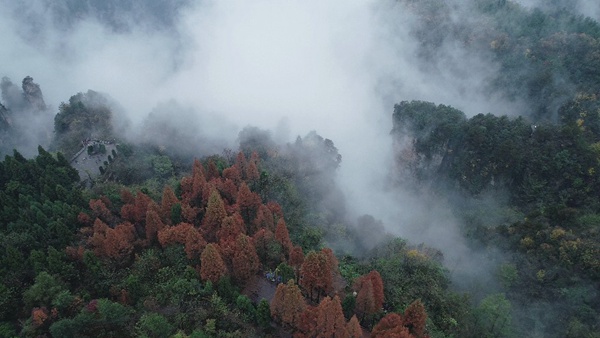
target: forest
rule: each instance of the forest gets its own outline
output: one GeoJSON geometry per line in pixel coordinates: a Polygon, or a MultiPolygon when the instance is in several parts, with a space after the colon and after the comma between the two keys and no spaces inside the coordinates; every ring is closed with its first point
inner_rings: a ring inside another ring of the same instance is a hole
{"type": "MultiPolygon", "coordinates": [[[[126,109],[106,92],[90,90],[73,93],[55,108],[30,73],[19,86],[4,76],[0,85],[0,287],[0,337],[396,337],[400,338],[501,337],[600,337],[600,22],[575,11],[587,1],[553,1],[536,7],[524,1],[472,0],[467,5],[456,2],[397,0],[389,12],[409,15],[414,67],[431,76],[428,67],[442,67],[458,45],[465,60],[481,59],[494,66],[475,93],[496,104],[474,113],[470,105],[399,94],[386,99],[385,116],[371,116],[367,123],[381,120],[391,158],[370,164],[382,171],[384,206],[369,213],[358,212],[348,185],[365,177],[343,178],[345,166],[359,166],[345,142],[313,130],[282,140],[277,131],[256,123],[236,129],[236,140],[224,143],[214,136],[232,127],[173,100],[157,104],[135,127],[126,109]],[[419,217],[416,205],[430,211],[434,218],[419,217]],[[416,214],[389,224],[397,214],[416,214]],[[451,247],[443,243],[442,236],[450,237],[451,247]],[[427,238],[430,231],[443,234],[427,238]]],[[[62,33],[79,28],[82,20],[93,20],[115,34],[130,34],[138,20],[151,27],[151,32],[175,30],[181,13],[192,6],[192,1],[130,3],[64,0],[58,6],[39,0],[48,15],[69,18],[56,24],[62,33]]],[[[462,65],[449,62],[447,72],[463,82],[462,65]]],[[[44,34],[23,20],[29,38],[44,34]]],[[[365,205],[383,203],[358,191],[365,205]]],[[[348,119],[339,129],[363,122],[348,119]]],[[[374,158],[358,153],[361,163],[374,158]]]]}

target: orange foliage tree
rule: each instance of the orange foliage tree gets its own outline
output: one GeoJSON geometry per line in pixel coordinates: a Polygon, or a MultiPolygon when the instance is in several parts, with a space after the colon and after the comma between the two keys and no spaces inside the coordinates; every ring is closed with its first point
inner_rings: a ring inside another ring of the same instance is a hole
{"type": "Polygon", "coordinates": [[[253,235],[257,231],[261,229],[265,229],[273,232],[275,231],[275,227],[274,223],[273,214],[269,208],[265,205],[261,204],[258,209],[256,217],[252,224],[253,226],[249,226],[248,230],[248,234],[253,235]]]}
{"type": "Polygon", "coordinates": [[[259,208],[261,204],[261,200],[259,196],[255,193],[250,190],[247,184],[244,181],[240,186],[237,197],[237,204],[239,208],[241,216],[244,220],[245,224],[250,225],[253,220],[255,219],[259,208]]]}
{"type": "Polygon", "coordinates": [[[192,177],[186,177],[182,178],[181,183],[181,189],[182,201],[192,207],[203,208],[205,205],[206,200],[203,199],[203,191],[205,186],[207,182],[205,177],[204,168],[200,162],[196,158],[193,165],[192,173],[192,177]]]}
{"type": "Polygon", "coordinates": [[[208,168],[206,177],[207,181],[209,181],[213,179],[216,179],[220,177],[219,171],[215,163],[211,158],[208,162],[208,168]]]}
{"type": "Polygon", "coordinates": [[[31,319],[32,317],[32,322],[35,327],[39,327],[43,325],[49,317],[48,310],[44,307],[34,307],[32,310],[31,319]]]}
{"type": "Polygon", "coordinates": [[[223,220],[226,216],[226,212],[223,200],[217,190],[213,190],[209,198],[202,224],[203,235],[206,240],[210,242],[216,242],[216,234],[220,227],[223,220]]]}
{"type": "Polygon", "coordinates": [[[404,325],[403,318],[399,315],[395,313],[390,313],[381,319],[377,325],[376,324],[371,333],[371,338],[413,338],[408,329],[404,325]]]}
{"type": "Polygon", "coordinates": [[[119,225],[113,229],[109,229],[106,233],[105,250],[107,256],[124,263],[130,259],[134,248],[135,234],[134,226],[128,222],[119,224],[119,225]]]}
{"type": "Polygon", "coordinates": [[[340,301],[337,295],[333,299],[326,297],[321,301],[318,307],[318,312],[317,325],[315,334],[311,334],[310,336],[314,336],[321,335],[325,337],[348,337],[348,332],[346,328],[346,324],[340,301]]]}
{"type": "Polygon", "coordinates": [[[91,199],[89,202],[89,206],[92,212],[92,218],[99,218],[106,223],[110,224],[114,223],[116,219],[112,213],[108,208],[103,200],[99,199],[91,199]]]}
{"type": "Polygon", "coordinates": [[[247,163],[247,165],[245,169],[245,179],[251,182],[258,180],[260,178],[260,174],[258,168],[259,160],[257,152],[253,152],[251,158],[247,163]]]}
{"type": "Polygon", "coordinates": [[[201,253],[204,249],[207,243],[197,229],[192,225],[188,223],[181,223],[172,227],[167,227],[158,232],[158,240],[161,246],[165,247],[176,243],[185,245],[185,251],[188,259],[193,260],[198,259],[201,253]]]}
{"type": "Polygon", "coordinates": [[[317,301],[321,296],[323,294],[327,294],[332,291],[333,285],[333,281],[329,259],[325,253],[311,251],[306,256],[301,268],[301,284],[309,293],[311,301],[316,290],[317,301]]]}
{"type": "Polygon", "coordinates": [[[240,177],[243,175],[243,179],[246,179],[247,161],[245,156],[243,152],[239,151],[236,157],[234,167],[238,168],[241,176],[240,177]]]}
{"type": "Polygon", "coordinates": [[[153,244],[157,239],[157,233],[165,227],[165,226],[161,219],[159,215],[155,210],[156,207],[149,207],[146,215],[145,230],[146,240],[148,244],[153,244]]]}
{"type": "Polygon", "coordinates": [[[144,224],[147,212],[148,206],[153,201],[150,197],[139,191],[134,198],[133,204],[125,204],[121,209],[121,217],[124,219],[137,225],[141,225],[144,224]]]}
{"type": "Polygon", "coordinates": [[[235,246],[236,240],[239,234],[243,234],[245,232],[245,228],[241,217],[238,213],[234,213],[233,215],[225,217],[222,222],[221,226],[217,232],[216,236],[222,256],[227,265],[231,267],[231,260],[233,256],[235,250],[235,246]]]}
{"type": "Polygon", "coordinates": [[[297,327],[298,331],[294,334],[294,338],[316,337],[317,327],[318,318],[319,314],[318,307],[314,306],[307,305],[302,313],[297,327]]]}
{"type": "Polygon", "coordinates": [[[416,338],[422,338],[426,337],[425,331],[425,327],[427,318],[427,314],[424,306],[420,299],[417,299],[408,306],[404,313],[404,324],[409,330],[416,338]]]}
{"type": "Polygon", "coordinates": [[[299,279],[300,269],[304,261],[304,256],[302,248],[299,246],[294,246],[290,254],[290,257],[288,263],[294,270],[295,274],[296,281],[299,279]]]}
{"type": "Polygon", "coordinates": [[[348,332],[348,337],[353,338],[360,338],[363,336],[362,331],[362,329],[356,315],[353,315],[349,321],[348,322],[346,327],[348,332]]]}
{"type": "Polygon", "coordinates": [[[378,271],[372,270],[371,272],[358,278],[357,279],[354,284],[354,290],[357,291],[356,306],[356,311],[364,317],[366,315],[372,315],[380,311],[383,305],[384,299],[383,281],[378,271]]]}
{"type": "Polygon", "coordinates": [[[217,283],[219,279],[226,275],[227,269],[223,260],[220,254],[216,244],[210,243],[205,248],[202,252],[200,258],[201,262],[200,269],[200,275],[202,280],[205,281],[209,280],[213,283],[217,283]]]}
{"type": "Polygon", "coordinates": [[[257,273],[260,267],[260,262],[251,238],[242,233],[239,233],[235,243],[235,250],[232,259],[232,272],[233,276],[239,283],[243,284],[251,277],[257,273]]]}
{"type": "Polygon", "coordinates": [[[188,223],[188,229],[187,236],[184,243],[185,247],[186,256],[191,260],[197,260],[205,248],[207,244],[205,240],[202,236],[200,232],[194,227],[188,223]]]}
{"type": "Polygon", "coordinates": [[[224,169],[222,174],[223,178],[231,180],[234,184],[238,185],[241,183],[242,179],[242,175],[240,170],[238,166],[236,165],[231,166],[231,167],[224,169]]]}
{"type": "Polygon", "coordinates": [[[275,294],[270,304],[270,308],[272,317],[283,324],[294,328],[298,328],[300,324],[301,316],[306,306],[305,302],[300,290],[291,278],[286,284],[280,283],[277,287],[275,294]]]}
{"type": "Polygon", "coordinates": [[[163,190],[160,209],[162,221],[166,224],[172,224],[171,217],[171,213],[173,206],[179,202],[174,192],[170,186],[166,186],[163,190]]]}
{"type": "Polygon", "coordinates": [[[237,197],[238,193],[238,189],[235,183],[231,179],[227,178],[225,179],[220,179],[216,181],[216,185],[223,198],[226,203],[230,205],[235,204],[237,197]]]}
{"type": "Polygon", "coordinates": [[[293,244],[290,239],[288,230],[285,222],[283,218],[280,218],[277,224],[275,232],[275,237],[277,241],[281,244],[283,251],[284,255],[289,258],[290,253],[293,247],[293,244]]]}

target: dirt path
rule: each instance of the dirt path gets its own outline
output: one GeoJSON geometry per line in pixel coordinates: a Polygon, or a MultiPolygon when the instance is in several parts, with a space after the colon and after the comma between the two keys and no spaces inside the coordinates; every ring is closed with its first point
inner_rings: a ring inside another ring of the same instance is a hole
{"type": "Polygon", "coordinates": [[[268,281],[264,276],[256,275],[247,282],[246,287],[242,290],[242,294],[248,296],[253,302],[258,303],[263,299],[267,300],[269,303],[274,296],[276,289],[277,285],[273,282],[268,281]]]}

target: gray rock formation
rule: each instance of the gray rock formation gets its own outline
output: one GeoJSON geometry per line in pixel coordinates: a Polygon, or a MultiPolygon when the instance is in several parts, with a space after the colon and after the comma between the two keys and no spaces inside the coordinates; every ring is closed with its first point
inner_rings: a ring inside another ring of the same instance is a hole
{"type": "Polygon", "coordinates": [[[26,102],[28,102],[31,107],[39,111],[46,110],[46,106],[43,97],[42,92],[39,85],[33,82],[33,78],[27,75],[22,82],[23,96],[26,102]]]}

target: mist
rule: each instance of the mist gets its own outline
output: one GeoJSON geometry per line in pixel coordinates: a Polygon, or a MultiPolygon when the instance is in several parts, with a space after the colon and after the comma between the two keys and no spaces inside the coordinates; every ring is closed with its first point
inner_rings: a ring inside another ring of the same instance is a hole
{"type": "Polygon", "coordinates": [[[560,10],[572,12],[576,14],[592,18],[596,20],[600,19],[600,6],[597,1],[591,0],[571,0],[553,1],[531,0],[516,0],[515,2],[520,4],[528,8],[538,8],[544,10],[560,10]]]}
{"type": "MultiPolygon", "coordinates": [[[[467,247],[459,229],[458,221],[444,200],[428,194],[415,194],[412,189],[387,189],[392,161],[391,117],[394,103],[404,100],[424,100],[453,106],[471,116],[479,113],[520,114],[525,109],[520,102],[506,100],[485,90],[489,81],[499,69],[486,50],[472,54],[453,41],[444,41],[436,54],[425,62],[420,54],[420,42],[413,32],[417,24],[416,14],[409,7],[393,1],[334,1],[318,2],[296,1],[197,1],[179,5],[158,25],[154,14],[140,18],[127,11],[115,17],[119,20],[106,20],[92,8],[67,25],[56,24],[62,20],[46,1],[34,1],[26,9],[5,0],[0,2],[1,73],[16,81],[30,74],[42,88],[46,102],[53,108],[76,93],[90,89],[107,94],[119,104],[131,125],[129,137],[166,143],[170,139],[161,133],[160,123],[170,124],[168,132],[197,136],[181,147],[197,155],[205,155],[233,144],[240,130],[249,125],[276,131],[278,142],[288,142],[313,130],[334,142],[343,158],[338,179],[353,217],[369,214],[382,221],[389,232],[443,250],[448,267],[478,266],[471,261],[480,258],[467,247]],[[142,135],[141,129],[154,132],[142,135]]],[[[459,21],[468,17],[468,7],[449,4],[448,20],[459,21]]]]}

